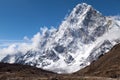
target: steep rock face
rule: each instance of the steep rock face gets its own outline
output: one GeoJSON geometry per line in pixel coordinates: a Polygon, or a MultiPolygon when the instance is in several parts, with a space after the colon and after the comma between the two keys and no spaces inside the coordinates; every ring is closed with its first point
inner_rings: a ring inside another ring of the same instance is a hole
{"type": "MultiPolygon", "coordinates": [[[[68,17],[64,20],[57,30],[51,31],[53,32],[46,31],[39,44],[38,50],[29,50],[26,54],[19,57],[15,60],[15,63],[27,64],[33,66],[34,66],[48,70],[59,73],[72,73],[77,71],[83,68],[91,63],[92,61],[97,60],[100,55],[103,54],[111,49],[113,46],[114,45],[120,42],[120,36],[118,33],[120,30],[120,21],[115,19],[115,18],[110,17],[106,17],[104,16],[89,5],[85,4],[87,3],[81,3],[83,4],[78,4],[72,11],[68,17]]],[[[6,62],[8,61],[4,61],[2,62],[6,62]]]]}

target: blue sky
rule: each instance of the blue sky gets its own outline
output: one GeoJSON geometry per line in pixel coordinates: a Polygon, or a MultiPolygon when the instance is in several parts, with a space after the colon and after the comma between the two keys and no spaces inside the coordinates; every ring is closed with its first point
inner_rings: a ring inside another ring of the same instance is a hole
{"type": "Polygon", "coordinates": [[[24,36],[28,36],[30,38],[39,31],[40,27],[45,27],[43,26],[52,27],[50,26],[58,27],[60,24],[62,20],[64,20],[65,15],[69,13],[78,3],[82,3],[83,2],[87,3],[91,5],[96,9],[102,13],[102,14],[107,16],[112,15],[119,15],[120,13],[120,0],[0,0],[0,40],[22,40],[24,36]]]}

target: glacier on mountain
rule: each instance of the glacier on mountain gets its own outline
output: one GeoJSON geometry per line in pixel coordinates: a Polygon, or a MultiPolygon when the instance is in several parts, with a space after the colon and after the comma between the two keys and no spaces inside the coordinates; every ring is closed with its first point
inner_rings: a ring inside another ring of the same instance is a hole
{"type": "Polygon", "coordinates": [[[55,28],[49,29],[45,28],[42,33],[43,34],[38,33],[33,39],[33,43],[29,46],[34,45],[34,47],[29,48],[24,52],[17,49],[18,51],[14,54],[5,56],[1,61],[3,62],[12,63],[16,63],[25,64],[33,66],[58,73],[60,74],[65,73],[72,73],[77,71],[87,66],[93,61],[98,59],[100,55],[104,55],[104,53],[108,52],[115,44],[120,43],[120,33],[119,35],[120,29],[120,22],[119,18],[113,17],[112,16],[110,17],[104,16],[99,12],[92,7],[92,6],[85,3],[81,3],[83,4],[78,4],[72,11],[68,17],[62,22],[58,29],[53,29],[55,28]],[[36,41],[34,44],[34,40],[36,41]]]}

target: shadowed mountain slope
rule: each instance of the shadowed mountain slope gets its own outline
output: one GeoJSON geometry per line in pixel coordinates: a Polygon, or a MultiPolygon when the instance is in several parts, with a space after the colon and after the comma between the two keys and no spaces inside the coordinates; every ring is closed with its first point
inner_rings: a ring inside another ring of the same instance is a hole
{"type": "Polygon", "coordinates": [[[91,65],[75,73],[75,74],[79,75],[90,76],[96,76],[109,77],[116,78],[120,77],[120,44],[119,44],[115,46],[109,51],[109,52],[105,54],[100,56],[98,60],[92,62],[91,65]]]}

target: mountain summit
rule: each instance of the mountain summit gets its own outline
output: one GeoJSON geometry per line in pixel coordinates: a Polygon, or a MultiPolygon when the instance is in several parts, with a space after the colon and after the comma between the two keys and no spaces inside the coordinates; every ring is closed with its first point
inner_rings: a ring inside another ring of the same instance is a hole
{"type": "MultiPolygon", "coordinates": [[[[12,60],[10,59],[14,60],[13,63],[17,63],[30,65],[33,66],[58,73],[72,73],[77,71],[89,65],[92,61],[97,60],[100,55],[102,55],[110,50],[115,44],[120,43],[120,35],[118,34],[120,31],[120,21],[113,17],[108,17],[104,16],[99,12],[92,7],[92,6],[85,3],[81,3],[83,4],[78,4],[72,11],[68,17],[63,21],[57,30],[46,30],[42,36],[37,47],[37,50],[31,49],[33,50],[28,50],[25,54],[25,55],[16,56],[12,55],[6,56],[2,61],[2,62],[6,62],[8,63],[12,60]]],[[[16,53],[17,54],[21,52],[16,53]]]]}

